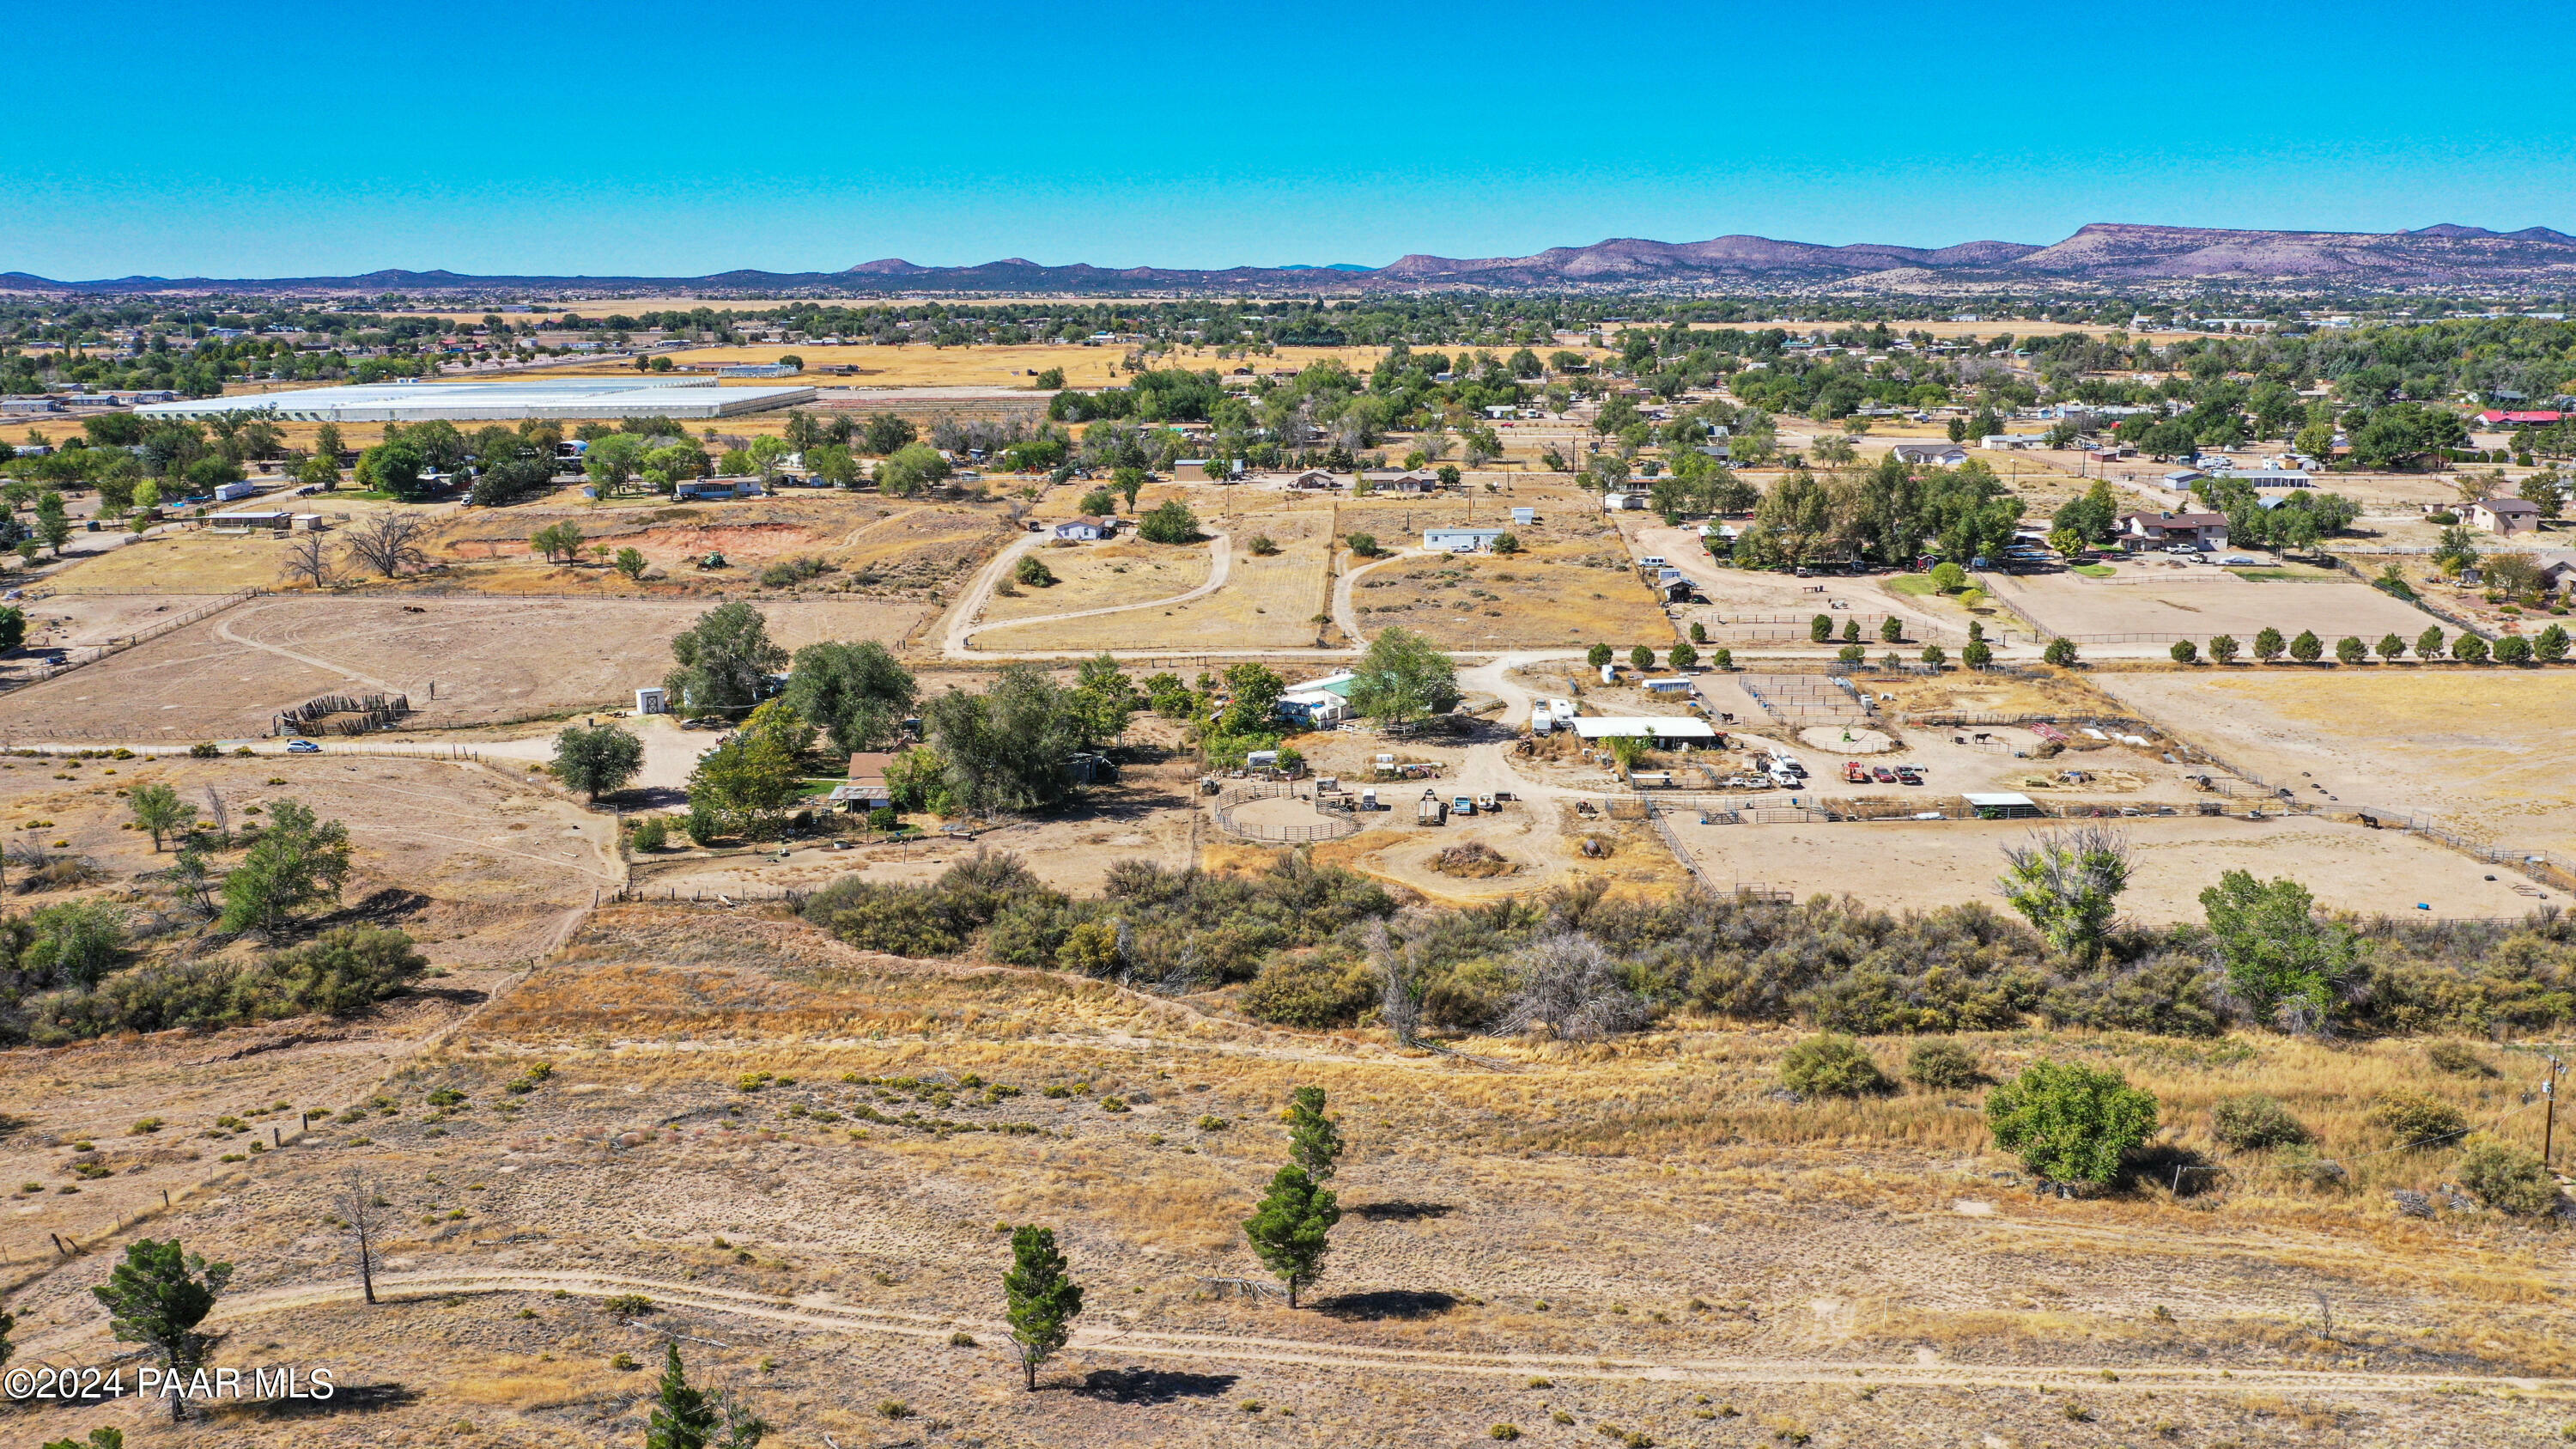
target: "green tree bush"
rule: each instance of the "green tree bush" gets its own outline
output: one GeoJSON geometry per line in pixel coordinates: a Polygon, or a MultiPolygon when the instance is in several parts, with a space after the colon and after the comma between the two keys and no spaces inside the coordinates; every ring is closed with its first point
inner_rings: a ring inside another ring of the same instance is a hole
{"type": "Polygon", "coordinates": [[[1893,1084],[1863,1045],[1848,1036],[1826,1033],[1804,1038],[1784,1053],[1779,1080],[1788,1090],[1810,1097],[1855,1097],[1888,1091],[1893,1084]]]}
{"type": "Polygon", "coordinates": [[[2120,1073],[2042,1059],[1987,1094],[1984,1113],[1998,1147],[2019,1157],[2028,1171],[2043,1181],[2105,1185],[2117,1178],[2126,1154],[2144,1143],[2159,1124],[2159,1104],[2152,1094],[2129,1086],[2120,1073]]]}
{"type": "Polygon", "coordinates": [[[2212,1135],[2223,1145],[2236,1150],[2255,1151],[2305,1143],[2311,1138],[2307,1129],[2280,1101],[2267,1095],[2251,1093],[2220,1098],[2211,1108],[2212,1135]]]}
{"type": "Polygon", "coordinates": [[[1072,1321],[1083,1309],[1083,1292],[1070,1276],[1051,1229],[1023,1225],[1012,1232],[1013,1265],[1004,1278],[1006,1314],[1024,1371],[1026,1389],[1035,1392],[1037,1370],[1069,1342],[1072,1321]]]}

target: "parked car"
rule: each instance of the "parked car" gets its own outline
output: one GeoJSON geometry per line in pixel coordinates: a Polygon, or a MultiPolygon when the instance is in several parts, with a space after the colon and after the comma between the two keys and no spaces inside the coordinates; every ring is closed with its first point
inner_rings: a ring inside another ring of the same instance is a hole
{"type": "Polygon", "coordinates": [[[299,754],[321,753],[321,747],[314,741],[307,739],[295,739],[287,745],[285,752],[299,754]]]}
{"type": "Polygon", "coordinates": [[[1878,783],[1897,783],[1897,777],[1894,771],[1886,767],[1882,766],[1874,769],[1872,773],[1874,781],[1878,783]]]}

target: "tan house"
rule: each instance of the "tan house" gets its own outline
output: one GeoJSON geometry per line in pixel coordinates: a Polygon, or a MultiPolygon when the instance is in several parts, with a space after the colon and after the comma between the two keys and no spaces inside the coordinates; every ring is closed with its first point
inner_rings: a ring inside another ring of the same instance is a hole
{"type": "Polygon", "coordinates": [[[835,804],[852,811],[863,811],[892,806],[893,801],[886,775],[886,768],[895,756],[889,752],[857,752],[849,757],[848,782],[833,789],[830,797],[835,804]]]}
{"type": "Polygon", "coordinates": [[[2535,503],[2519,498],[2477,500],[2467,506],[2466,519],[2473,526],[2506,537],[2537,532],[2540,511],[2535,503]]]}

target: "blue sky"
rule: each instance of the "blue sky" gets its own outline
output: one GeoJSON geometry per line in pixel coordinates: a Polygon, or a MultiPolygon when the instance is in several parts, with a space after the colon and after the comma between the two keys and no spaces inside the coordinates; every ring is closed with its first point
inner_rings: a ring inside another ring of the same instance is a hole
{"type": "Polygon", "coordinates": [[[873,4],[213,3],[20,7],[10,43],[19,124],[0,161],[0,269],[82,279],[130,274],[262,276],[441,267],[462,271],[682,275],[735,267],[829,271],[874,258],[1189,266],[1388,261],[1408,251],[1482,257],[1630,235],[1682,241],[1740,232],[1819,242],[2056,241],[2089,220],[2381,231],[2444,221],[2576,231],[2576,130],[2561,7],[2492,2],[2472,13],[2368,3],[2173,5],[2126,11],[2035,5],[1522,4],[873,4]]]}

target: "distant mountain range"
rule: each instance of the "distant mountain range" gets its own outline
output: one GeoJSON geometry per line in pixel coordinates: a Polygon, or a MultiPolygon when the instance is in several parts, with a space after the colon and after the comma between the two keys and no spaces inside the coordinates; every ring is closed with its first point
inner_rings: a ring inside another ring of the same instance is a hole
{"type": "Polygon", "coordinates": [[[1018,256],[973,266],[941,267],[883,258],[836,272],[776,273],[743,269],[697,277],[473,276],[444,271],[383,270],[359,276],[244,279],[131,277],[75,283],[0,272],[0,290],[75,294],[226,293],[737,295],[929,293],[1304,293],[1473,288],[1519,291],[1753,291],[1834,288],[1893,292],[2008,287],[2029,291],[2102,286],[2275,285],[2322,287],[2545,289],[2576,287],[2576,237],[2538,226],[2506,234],[2453,223],[2387,234],[2235,230],[2096,223],[2051,246],[1980,240],[1934,249],[1867,243],[1830,246],[1734,235],[1691,244],[1620,238],[1526,256],[1465,259],[1416,254],[1375,269],[1345,263],[1204,270],[1043,265],[1018,256]]]}

